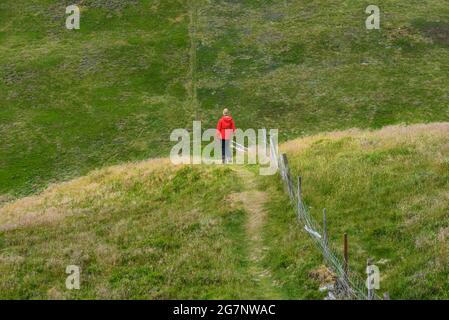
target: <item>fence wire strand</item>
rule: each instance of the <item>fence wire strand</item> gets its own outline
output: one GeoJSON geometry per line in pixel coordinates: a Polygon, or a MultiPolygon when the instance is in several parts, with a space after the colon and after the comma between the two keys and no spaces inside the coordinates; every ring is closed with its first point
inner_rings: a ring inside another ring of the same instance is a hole
{"type": "MultiPolygon", "coordinates": [[[[338,279],[339,283],[343,286],[344,292],[344,297],[339,297],[343,299],[350,299],[365,300],[369,299],[366,287],[366,280],[359,275],[349,270],[345,271],[345,265],[344,260],[332,244],[331,244],[323,238],[323,229],[315,220],[310,213],[309,209],[299,197],[297,190],[291,176],[286,155],[279,156],[278,152],[274,147],[271,150],[272,155],[275,159],[279,169],[280,175],[288,192],[291,203],[295,209],[299,223],[304,225],[304,229],[322,252],[325,262],[338,279]]],[[[377,295],[373,295],[375,299],[380,299],[377,295]]]]}

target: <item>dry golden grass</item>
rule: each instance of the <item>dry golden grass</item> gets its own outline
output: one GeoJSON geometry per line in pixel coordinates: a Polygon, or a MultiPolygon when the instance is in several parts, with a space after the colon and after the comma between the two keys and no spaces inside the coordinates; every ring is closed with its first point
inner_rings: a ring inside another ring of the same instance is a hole
{"type": "MultiPolygon", "coordinates": [[[[387,126],[379,130],[361,130],[356,128],[342,131],[326,132],[298,139],[292,140],[281,145],[281,150],[288,153],[291,152],[297,153],[312,146],[316,142],[325,139],[335,141],[344,138],[352,138],[360,143],[365,149],[380,147],[386,149],[390,147],[405,143],[414,144],[419,147],[421,152],[426,152],[426,146],[429,141],[440,142],[442,139],[447,141],[442,147],[443,152],[449,150],[449,141],[446,140],[449,136],[449,123],[444,122],[442,123],[421,124],[409,125],[397,125],[387,126]]],[[[435,155],[440,157],[441,153],[435,155]]]]}
{"type": "Polygon", "coordinates": [[[86,176],[67,182],[50,186],[40,194],[6,203],[0,207],[0,298],[36,298],[53,299],[90,298],[129,299],[216,298],[247,298],[257,296],[255,283],[245,266],[247,255],[245,228],[245,213],[242,205],[230,205],[225,195],[240,191],[240,180],[229,167],[217,166],[175,166],[167,159],[157,159],[136,163],[130,163],[94,171],[86,176]],[[67,265],[78,265],[82,271],[82,288],[78,293],[65,290],[65,269],[67,265]]]}
{"type": "Polygon", "coordinates": [[[94,171],[88,175],[68,182],[52,185],[40,194],[23,198],[0,206],[0,231],[10,230],[15,228],[34,225],[42,223],[53,223],[59,221],[69,215],[78,214],[82,214],[84,210],[79,204],[87,202],[91,203],[91,208],[85,209],[90,211],[92,207],[100,207],[107,202],[111,202],[120,197],[120,191],[116,191],[111,187],[115,181],[119,181],[125,186],[135,182],[136,179],[141,179],[143,183],[147,183],[149,188],[151,188],[151,180],[159,178],[153,174],[158,170],[171,172],[174,168],[168,159],[153,159],[143,162],[129,163],[94,171]],[[153,175],[151,179],[145,180],[149,175],[153,175]]]}
{"type": "Polygon", "coordinates": [[[379,130],[361,130],[357,129],[319,134],[287,142],[279,148],[288,155],[293,175],[302,175],[304,197],[317,221],[322,221],[322,208],[327,208],[330,233],[333,245],[340,250],[342,236],[346,231],[350,236],[351,265],[363,277],[367,259],[372,258],[381,268],[383,290],[390,291],[392,297],[414,299],[447,298],[449,273],[449,249],[448,233],[449,221],[449,123],[432,123],[426,124],[388,126],[379,130]]]}
{"type": "MultiPolygon", "coordinates": [[[[283,193],[273,187],[273,177],[265,177],[260,181],[243,168],[215,166],[173,166],[168,159],[155,159],[96,170],[84,177],[49,187],[40,194],[17,200],[6,199],[0,206],[0,229],[2,250],[0,256],[1,291],[4,297],[85,298],[119,298],[240,297],[255,297],[253,290],[264,288],[270,297],[277,297],[279,287],[290,295],[316,298],[315,287],[324,281],[321,276],[322,256],[306,241],[307,237],[288,214],[283,193]],[[91,284],[88,290],[78,295],[66,292],[63,286],[65,278],[60,274],[69,263],[79,265],[87,271],[85,281],[91,284]],[[299,283],[305,286],[298,292],[293,290],[299,283]],[[267,182],[268,186],[261,191],[259,183],[267,182]],[[29,275],[26,270],[39,270],[29,275]],[[24,274],[19,282],[17,274],[24,274]]],[[[414,298],[445,297],[446,288],[442,279],[448,278],[449,244],[448,204],[449,122],[432,124],[390,126],[377,131],[356,129],[321,134],[291,141],[282,145],[280,149],[288,154],[293,174],[303,174],[305,199],[319,220],[322,206],[328,208],[331,240],[338,245],[343,232],[348,231],[351,237],[351,265],[357,271],[362,272],[367,257],[373,258],[381,267],[383,283],[394,297],[414,298]]]]}

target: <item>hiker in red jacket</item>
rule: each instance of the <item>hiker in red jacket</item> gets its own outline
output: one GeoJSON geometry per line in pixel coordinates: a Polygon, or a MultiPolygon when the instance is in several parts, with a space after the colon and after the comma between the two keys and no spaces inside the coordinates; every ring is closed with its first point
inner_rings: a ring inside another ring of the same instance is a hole
{"type": "Polygon", "coordinates": [[[219,121],[217,125],[217,134],[221,140],[222,152],[222,160],[224,165],[228,161],[232,160],[232,154],[230,149],[230,145],[233,132],[234,134],[236,129],[235,126],[234,121],[229,114],[229,111],[226,107],[223,111],[223,117],[219,121]]]}

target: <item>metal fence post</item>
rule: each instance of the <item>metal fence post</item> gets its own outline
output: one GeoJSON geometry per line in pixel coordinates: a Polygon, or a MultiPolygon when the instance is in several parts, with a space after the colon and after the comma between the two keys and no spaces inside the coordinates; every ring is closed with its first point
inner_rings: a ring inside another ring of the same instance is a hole
{"type": "Polygon", "coordinates": [[[285,154],[282,154],[279,159],[281,161],[279,161],[281,176],[284,182],[285,182],[286,178],[286,166],[284,161],[285,157],[284,158],[285,154]]]}
{"type": "Polygon", "coordinates": [[[284,167],[285,173],[285,178],[287,185],[288,190],[290,198],[291,202],[292,201],[294,200],[294,196],[293,183],[291,177],[288,161],[287,156],[284,152],[281,157],[282,157],[282,162],[284,167]]]}

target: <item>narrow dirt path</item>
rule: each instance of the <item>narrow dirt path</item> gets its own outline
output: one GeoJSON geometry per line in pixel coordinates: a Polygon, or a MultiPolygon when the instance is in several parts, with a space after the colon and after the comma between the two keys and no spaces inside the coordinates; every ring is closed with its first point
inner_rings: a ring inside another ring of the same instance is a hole
{"type": "Polygon", "coordinates": [[[195,113],[195,120],[199,121],[201,119],[199,106],[197,92],[197,74],[196,76],[197,68],[197,39],[198,17],[198,4],[194,1],[190,3],[189,14],[189,36],[190,40],[189,57],[189,62],[190,68],[189,72],[190,84],[188,87],[188,93],[191,105],[195,113]]]}
{"type": "Polygon", "coordinates": [[[258,297],[262,299],[281,299],[278,287],[272,277],[270,270],[263,268],[262,262],[264,255],[264,247],[262,235],[262,230],[265,220],[266,212],[264,207],[269,197],[268,193],[258,190],[257,181],[255,174],[248,170],[240,167],[234,167],[233,169],[244,183],[245,191],[230,195],[230,200],[238,205],[242,205],[248,216],[245,228],[247,233],[248,243],[249,263],[249,272],[254,280],[259,286],[259,293],[258,297]]]}

